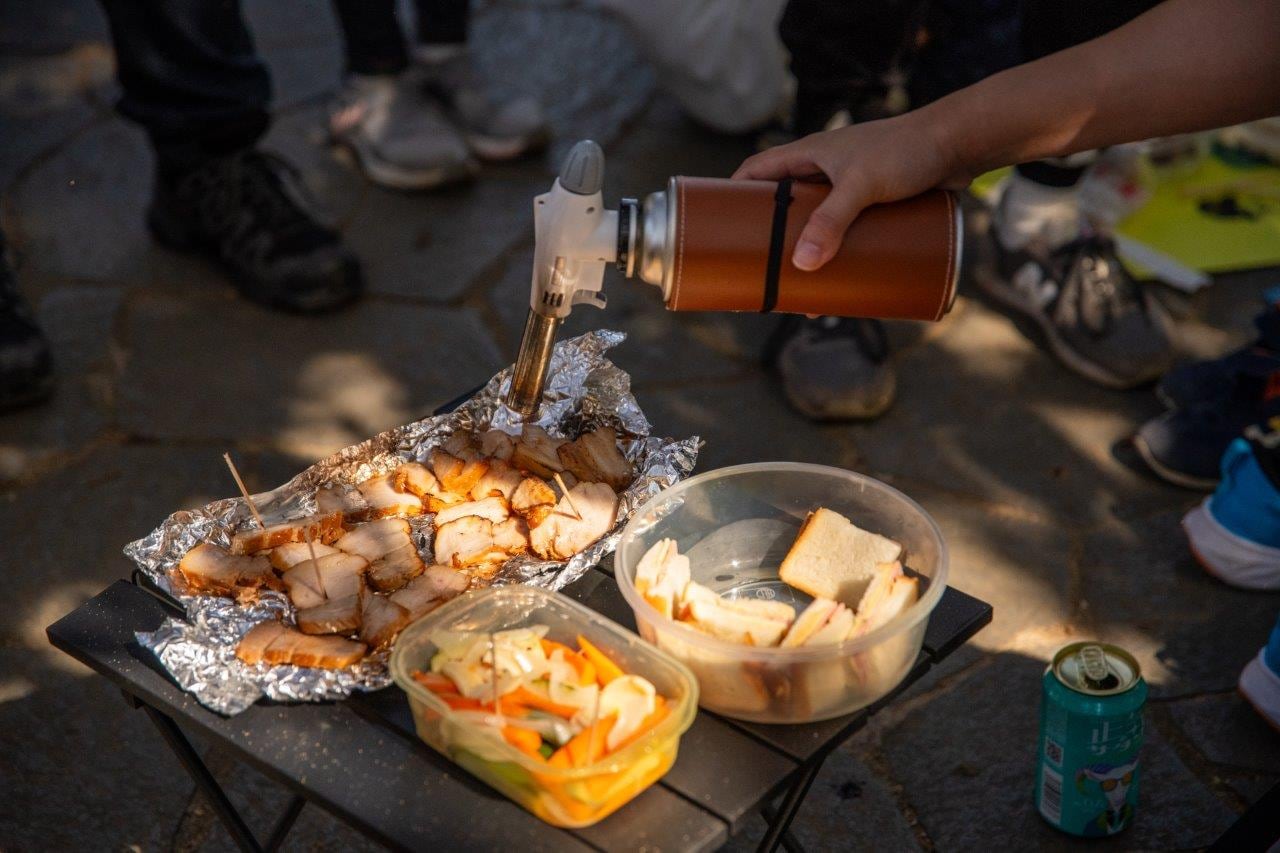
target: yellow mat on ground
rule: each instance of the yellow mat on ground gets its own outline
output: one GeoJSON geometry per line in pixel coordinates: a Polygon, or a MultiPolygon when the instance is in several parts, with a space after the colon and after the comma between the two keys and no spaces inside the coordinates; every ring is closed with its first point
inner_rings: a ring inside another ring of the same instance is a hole
{"type": "MultiPolygon", "coordinates": [[[[1117,230],[1192,267],[1211,273],[1280,265],[1280,167],[1268,165],[1235,165],[1210,153],[1190,173],[1156,179],[1148,168],[1146,186],[1153,193],[1147,203],[1118,223],[1117,230]]],[[[989,198],[1010,169],[1002,169],[982,175],[973,183],[973,192],[981,198],[989,198]]]]}

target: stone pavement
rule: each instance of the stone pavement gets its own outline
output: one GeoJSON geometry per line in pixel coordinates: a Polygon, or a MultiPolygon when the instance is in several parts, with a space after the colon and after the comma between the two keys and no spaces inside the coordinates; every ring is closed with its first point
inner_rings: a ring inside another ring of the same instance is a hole
{"type": "MultiPolygon", "coordinates": [[[[357,308],[323,320],[280,317],[238,300],[211,267],[152,246],[141,223],[151,177],[143,136],[112,115],[111,55],[100,15],[91,0],[51,0],[8,6],[0,17],[0,173],[4,227],[16,249],[19,279],[53,338],[61,384],[49,406],[0,419],[0,552],[15,600],[0,619],[0,849],[231,849],[229,840],[143,717],[128,711],[113,690],[46,644],[43,627],[128,570],[119,548],[177,509],[230,493],[220,453],[233,449],[253,490],[274,486],[322,454],[415,417],[486,378],[512,358],[524,312],[531,257],[530,197],[547,186],[559,153],[582,135],[607,144],[609,201],[659,188],[670,173],[725,174],[750,150],[746,140],[721,138],[691,125],[660,92],[621,28],[579,3],[498,0],[479,8],[475,39],[485,64],[505,80],[550,98],[557,132],[550,156],[491,169],[474,186],[422,197],[370,188],[322,143],[319,112],[340,71],[340,50],[326,2],[247,1],[257,39],[275,74],[278,112],[269,143],[302,166],[307,182],[364,260],[373,293],[357,308]],[[584,71],[573,88],[562,85],[569,67],[584,71]]],[[[1030,808],[1038,680],[1050,652],[1070,638],[1099,636],[1124,644],[1139,656],[1152,688],[1141,807],[1136,827],[1107,847],[1175,850],[1207,844],[1280,777],[1280,740],[1233,693],[1234,679],[1273,623],[1280,597],[1232,592],[1201,573],[1185,550],[1177,519],[1199,496],[1158,483],[1135,466],[1123,440],[1159,407],[1149,392],[1109,393],[1067,374],[1002,315],[967,296],[941,325],[893,327],[901,397],[891,413],[872,425],[817,427],[791,414],[757,360],[769,318],[667,315],[652,292],[613,280],[608,311],[576,313],[570,331],[608,325],[632,335],[616,353],[650,419],[664,432],[706,437],[702,469],[752,460],[794,459],[841,465],[881,477],[918,499],[937,519],[951,543],[953,584],[995,604],[996,621],[969,646],[834,755],[800,815],[795,831],[810,849],[982,849],[998,838],[1032,849],[1076,846],[1044,825],[1030,808]]],[[[1209,292],[1177,303],[1187,355],[1211,355],[1246,337],[1259,294],[1275,273],[1224,276],[1209,292]]],[[[282,804],[281,795],[254,773],[213,752],[209,760],[261,827],[282,804]]],[[[307,809],[289,847],[350,850],[368,845],[317,809],[307,809]]],[[[730,846],[748,850],[762,823],[730,846]]]]}

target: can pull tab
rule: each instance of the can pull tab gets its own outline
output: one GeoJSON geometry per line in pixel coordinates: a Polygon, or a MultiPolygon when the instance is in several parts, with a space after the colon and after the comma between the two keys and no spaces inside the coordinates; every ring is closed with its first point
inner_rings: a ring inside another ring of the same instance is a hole
{"type": "Polygon", "coordinates": [[[1106,654],[1102,647],[1097,645],[1088,645],[1079,650],[1080,672],[1084,682],[1082,686],[1092,689],[1105,689],[1114,685],[1116,681],[1115,676],[1110,673],[1107,663],[1106,654]]]}

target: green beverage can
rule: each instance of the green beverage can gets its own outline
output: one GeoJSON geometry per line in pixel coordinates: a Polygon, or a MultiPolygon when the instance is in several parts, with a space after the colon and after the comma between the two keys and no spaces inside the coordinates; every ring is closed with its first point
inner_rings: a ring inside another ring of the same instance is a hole
{"type": "Polygon", "coordinates": [[[1051,825],[1070,834],[1085,837],[1106,837],[1124,830],[1132,821],[1138,797],[1139,752],[1143,739],[1143,710],[1148,690],[1134,656],[1117,646],[1095,642],[1077,642],[1058,650],[1043,677],[1040,722],[1039,757],[1035,789],[1036,808],[1051,825]]]}

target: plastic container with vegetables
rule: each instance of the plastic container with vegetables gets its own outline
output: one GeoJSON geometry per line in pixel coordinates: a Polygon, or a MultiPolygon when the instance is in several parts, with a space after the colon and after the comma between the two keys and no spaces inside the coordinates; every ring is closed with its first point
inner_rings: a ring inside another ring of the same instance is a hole
{"type": "Polygon", "coordinates": [[[570,827],[588,826],[614,811],[661,777],[675,761],[679,737],[693,721],[698,689],[690,672],[682,665],[601,616],[564,597],[534,587],[505,587],[479,591],[455,600],[407,629],[398,640],[391,662],[392,675],[409,696],[420,738],[548,823],[570,827]]]}

